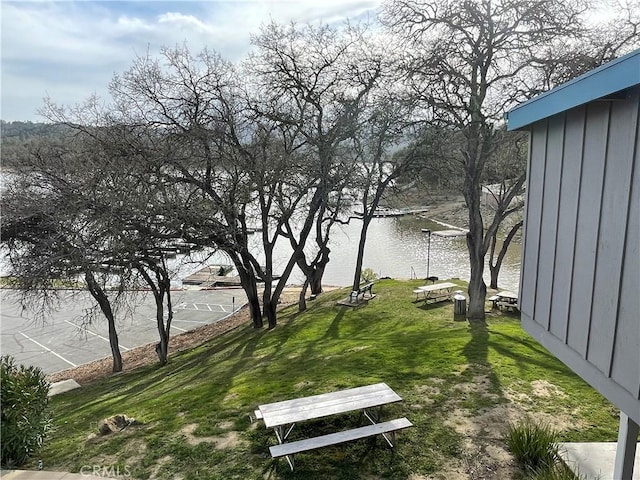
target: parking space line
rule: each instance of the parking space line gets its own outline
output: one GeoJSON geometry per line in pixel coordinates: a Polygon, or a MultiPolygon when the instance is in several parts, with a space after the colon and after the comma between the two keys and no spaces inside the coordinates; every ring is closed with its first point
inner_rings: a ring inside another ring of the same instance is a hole
{"type": "Polygon", "coordinates": [[[56,356],[73,367],[76,367],[77,365],[45,346],[28,336],[22,332],[18,332],[24,337],[37,345],[42,348],[56,356]]]}
{"type": "MultiPolygon", "coordinates": [[[[85,332],[98,337],[99,338],[107,342],[107,343],[111,343],[110,342],[109,338],[103,336],[97,333],[91,331],[84,327],[79,326],[67,320],[64,320],[65,322],[74,327],[85,332]]],[[[131,349],[127,347],[122,345],[123,344],[118,344],[119,348],[127,351],[131,349]]]]}
{"type": "Polygon", "coordinates": [[[191,310],[200,311],[205,310],[205,306],[208,311],[214,312],[221,311],[225,313],[229,312],[228,307],[233,311],[235,304],[215,304],[197,303],[189,304],[183,303],[175,306],[175,311],[180,310],[191,310]]]}
{"type": "MultiPolygon", "coordinates": [[[[175,317],[172,321],[171,328],[171,329],[175,329],[180,331],[183,332],[187,332],[188,330],[177,327],[174,325],[173,321],[176,321],[175,317]]],[[[147,319],[157,325],[157,322],[155,318],[149,318],[147,319]]]]}

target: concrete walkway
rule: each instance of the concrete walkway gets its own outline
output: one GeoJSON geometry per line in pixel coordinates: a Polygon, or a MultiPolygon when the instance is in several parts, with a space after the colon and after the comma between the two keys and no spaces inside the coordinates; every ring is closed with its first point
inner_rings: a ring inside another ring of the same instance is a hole
{"type": "Polygon", "coordinates": [[[0,473],[0,477],[4,480],[85,480],[92,477],[92,473],[90,472],[83,474],[75,474],[62,472],[44,471],[11,470],[2,470],[0,473]]]}
{"type": "MultiPolygon", "coordinates": [[[[591,442],[593,443],[562,443],[560,446],[560,454],[567,465],[578,475],[580,479],[589,480],[621,480],[619,479],[614,479],[613,475],[617,443],[591,442]]],[[[640,444],[637,449],[634,466],[633,480],[640,480],[640,444]]]]}

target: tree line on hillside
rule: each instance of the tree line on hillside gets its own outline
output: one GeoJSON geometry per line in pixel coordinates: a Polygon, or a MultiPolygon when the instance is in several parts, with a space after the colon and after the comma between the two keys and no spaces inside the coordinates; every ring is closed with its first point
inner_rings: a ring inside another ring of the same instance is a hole
{"type": "MultiPolygon", "coordinates": [[[[585,25],[586,5],[579,1],[539,0],[490,0],[444,1],[390,0],[382,6],[380,25],[281,25],[271,21],[252,37],[253,49],[242,62],[232,64],[210,49],[192,53],[186,45],[135,58],[128,70],[112,77],[109,101],[93,97],[76,106],[61,106],[48,99],[41,113],[50,123],[61,126],[57,136],[29,141],[19,160],[20,167],[3,195],[2,245],[6,247],[15,280],[28,303],[36,298],[48,305],[60,281],[82,281],[109,322],[115,372],[121,369],[115,319],[117,310],[131,304],[130,291],[145,285],[154,295],[160,340],[157,350],[161,362],[166,362],[172,313],[168,252],[179,248],[224,252],[235,266],[248,299],[253,327],[276,327],[276,305],[295,265],[306,275],[299,306],[304,309],[307,289],[321,294],[323,273],[330,259],[329,241],[332,227],[351,220],[348,213],[354,203],[362,205],[362,226],[352,288],[358,290],[368,226],[379,204],[396,184],[421,178],[458,176],[469,213],[468,249],[471,261],[469,319],[483,319],[486,286],[482,278],[487,252],[495,253],[497,232],[502,222],[517,210],[514,201],[521,193],[525,178],[523,135],[506,133],[501,115],[512,105],[637,46],[638,10],[620,8],[615,31],[585,25]],[[498,184],[492,218],[482,218],[481,185],[486,181],[498,184]],[[291,246],[291,255],[276,273],[273,254],[277,242],[291,246]],[[260,250],[251,242],[256,229],[260,239],[260,250]]],[[[499,271],[500,254],[490,266],[499,271]]]]}

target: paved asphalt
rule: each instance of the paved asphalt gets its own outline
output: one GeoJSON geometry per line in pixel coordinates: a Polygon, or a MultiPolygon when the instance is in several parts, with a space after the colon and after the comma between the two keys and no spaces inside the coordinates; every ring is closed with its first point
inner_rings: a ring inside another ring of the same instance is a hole
{"type": "MultiPolygon", "coordinates": [[[[14,291],[2,289],[0,293],[0,354],[14,356],[16,363],[39,366],[46,373],[53,373],[97,360],[111,355],[108,338],[107,322],[100,313],[91,325],[83,325],[83,313],[95,304],[87,292],[66,292],[58,310],[45,315],[43,320],[30,310],[22,311],[14,291]]],[[[171,334],[176,335],[206,324],[214,323],[226,317],[246,303],[246,296],[240,288],[219,290],[193,290],[173,291],[174,318],[172,322],[171,334]]],[[[137,297],[135,310],[132,316],[117,319],[119,343],[123,353],[135,347],[159,341],[155,318],[155,304],[151,293],[140,293],[137,297]]]]}

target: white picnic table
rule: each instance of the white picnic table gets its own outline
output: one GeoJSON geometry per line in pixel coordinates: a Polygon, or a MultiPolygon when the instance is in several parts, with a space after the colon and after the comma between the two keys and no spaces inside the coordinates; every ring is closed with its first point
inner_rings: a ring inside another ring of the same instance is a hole
{"type": "Polygon", "coordinates": [[[494,308],[497,307],[502,310],[504,308],[510,310],[517,310],[518,296],[516,293],[509,291],[501,291],[492,296],[488,300],[492,302],[494,308]]]}
{"type": "Polygon", "coordinates": [[[256,417],[263,420],[267,428],[273,428],[280,445],[269,447],[273,457],[285,456],[293,471],[292,455],[299,452],[379,434],[383,434],[389,445],[394,447],[385,433],[393,432],[413,425],[405,418],[379,423],[381,406],[402,401],[402,398],[385,383],[370,385],[262,405],[255,411],[256,417]],[[362,411],[372,425],[336,433],[287,443],[287,438],[298,422],[351,412],[362,411]],[[370,410],[377,407],[377,412],[370,410]]]}
{"type": "Polygon", "coordinates": [[[441,283],[417,287],[414,291],[416,294],[416,299],[418,300],[420,294],[424,295],[425,302],[429,302],[429,300],[438,301],[444,300],[450,298],[454,291],[454,289],[459,289],[459,286],[450,282],[441,283]]]}

